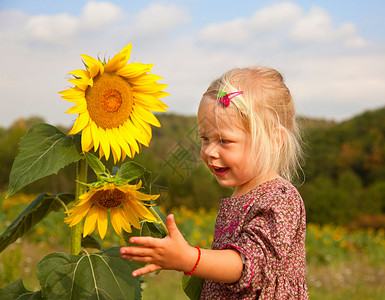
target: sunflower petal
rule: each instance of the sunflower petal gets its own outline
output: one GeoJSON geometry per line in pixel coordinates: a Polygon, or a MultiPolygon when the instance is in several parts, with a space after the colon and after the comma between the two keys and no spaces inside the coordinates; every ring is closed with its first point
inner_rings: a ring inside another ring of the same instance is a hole
{"type": "Polygon", "coordinates": [[[94,205],[89,211],[85,220],[83,232],[83,237],[84,237],[92,233],[96,227],[97,221],[99,214],[99,210],[103,209],[101,208],[97,205],[94,205]]]}
{"type": "Polygon", "coordinates": [[[77,118],[73,127],[68,134],[68,135],[75,134],[79,132],[85,128],[88,124],[90,120],[89,114],[87,110],[86,112],[79,114],[78,118],[77,118]]]}
{"type": "Polygon", "coordinates": [[[166,108],[168,108],[169,107],[160,101],[161,100],[155,99],[159,102],[155,103],[150,103],[134,96],[136,104],[138,104],[149,111],[166,112],[166,108]]]}
{"type": "Polygon", "coordinates": [[[169,93],[162,91],[159,91],[151,93],[154,97],[158,98],[162,98],[170,95],[169,93]]]}
{"type": "Polygon", "coordinates": [[[98,127],[95,122],[91,121],[90,123],[91,133],[94,145],[94,151],[98,151],[97,150],[99,146],[100,138],[99,131],[98,127]]]}
{"type": "Polygon", "coordinates": [[[131,118],[133,122],[133,124],[137,127],[148,142],[151,140],[152,136],[152,131],[151,127],[148,123],[143,121],[137,114],[135,110],[134,109],[132,115],[131,113],[131,118]]]}
{"type": "MultiPolygon", "coordinates": [[[[127,155],[126,156],[126,152],[122,151],[122,161],[124,161],[127,155]]],[[[129,147],[130,149],[130,153],[134,153],[129,156],[131,158],[133,158],[135,154],[131,149],[131,147],[129,147]]]]}
{"type": "Polygon", "coordinates": [[[116,73],[117,74],[123,77],[130,78],[139,76],[144,74],[150,71],[154,64],[131,63],[130,63],[117,70],[116,73]]]}
{"type": "Polygon", "coordinates": [[[144,131],[143,129],[138,127],[134,124],[132,120],[128,120],[124,125],[125,129],[126,129],[130,132],[131,132],[135,139],[140,143],[148,147],[149,145],[148,135],[142,132],[144,131]]]}
{"type": "Polygon", "coordinates": [[[132,157],[131,150],[131,149],[124,138],[123,138],[121,130],[117,128],[112,128],[113,134],[118,144],[122,149],[122,155],[125,154],[126,154],[130,157],[132,157]]]}
{"type": "Polygon", "coordinates": [[[90,151],[92,149],[93,145],[93,141],[91,132],[91,128],[90,126],[86,126],[83,130],[81,136],[81,140],[82,150],[86,152],[90,151]]]}
{"type": "Polygon", "coordinates": [[[126,46],[126,47],[122,49],[120,53],[116,54],[112,59],[110,59],[104,67],[105,71],[108,72],[113,72],[119,69],[125,65],[128,61],[130,56],[132,45],[131,43],[126,46]]]}
{"type": "Polygon", "coordinates": [[[166,88],[167,86],[167,84],[151,83],[152,84],[138,85],[133,86],[133,90],[137,92],[150,93],[152,93],[160,91],[166,88]]]}
{"type": "Polygon", "coordinates": [[[85,113],[83,112],[87,111],[87,104],[84,100],[84,102],[81,102],[67,110],[66,113],[76,114],[81,113],[85,113]]]}
{"type": "Polygon", "coordinates": [[[144,75],[128,79],[131,84],[136,86],[137,85],[143,85],[155,83],[157,81],[163,79],[163,77],[153,74],[144,74],[144,75]]]}
{"type": "Polygon", "coordinates": [[[99,209],[99,213],[97,223],[99,234],[102,240],[104,238],[107,231],[108,223],[107,211],[105,210],[99,209]]]}
{"type": "Polygon", "coordinates": [[[101,146],[99,148],[99,159],[101,159],[104,155],[105,157],[105,155],[101,146]]]}
{"type": "Polygon", "coordinates": [[[93,81],[92,78],[88,79],[80,78],[78,79],[68,79],[68,81],[74,84],[81,89],[85,91],[88,87],[93,85],[93,81]]]}
{"type": "Polygon", "coordinates": [[[134,135],[133,131],[130,131],[128,128],[129,125],[128,124],[126,128],[127,121],[126,123],[120,126],[119,129],[122,134],[122,136],[131,147],[134,148],[134,149],[136,153],[139,153],[139,148],[135,138],[134,135]]]}
{"type": "Polygon", "coordinates": [[[82,69],[78,69],[73,71],[72,71],[67,74],[69,74],[85,79],[89,79],[94,76],[90,76],[90,73],[86,70],[82,69]]]}
{"type": "Polygon", "coordinates": [[[59,92],[58,93],[63,96],[61,97],[75,98],[84,97],[84,90],[81,89],[77,87],[73,87],[59,92]]]}
{"type": "Polygon", "coordinates": [[[140,100],[143,103],[145,103],[150,106],[154,105],[159,106],[164,108],[168,108],[169,107],[155,96],[151,94],[139,93],[133,92],[133,96],[136,100],[140,100]]]}
{"type": "Polygon", "coordinates": [[[110,144],[114,159],[114,163],[116,163],[116,161],[119,161],[121,156],[121,148],[115,138],[115,135],[113,130],[109,129],[107,129],[106,132],[108,138],[109,144],[110,144]]]}
{"type": "Polygon", "coordinates": [[[80,55],[83,59],[89,70],[90,77],[93,78],[100,72],[102,75],[104,71],[104,67],[103,65],[100,61],[95,59],[90,56],[83,54],[81,55],[80,55]]]}
{"type": "Polygon", "coordinates": [[[132,209],[140,218],[150,220],[155,220],[155,218],[153,214],[141,203],[137,201],[131,201],[130,204],[132,209]]]}
{"type": "Polygon", "coordinates": [[[102,128],[99,128],[100,146],[99,152],[102,148],[103,153],[106,158],[106,160],[108,160],[110,155],[110,146],[108,138],[106,131],[102,128]]]}
{"type": "Polygon", "coordinates": [[[139,105],[135,105],[133,109],[143,121],[147,122],[157,127],[160,127],[161,125],[156,117],[150,112],[143,108],[139,105]]]}
{"type": "Polygon", "coordinates": [[[150,195],[142,193],[143,192],[136,191],[135,194],[136,198],[140,200],[156,200],[160,195],[158,194],[154,195],[150,195]]]}
{"type": "Polygon", "coordinates": [[[65,213],[70,213],[70,215],[65,218],[64,219],[65,223],[69,224],[69,226],[73,226],[79,223],[87,214],[93,204],[92,202],[87,202],[83,205],[74,207],[65,213]]]}
{"type": "Polygon", "coordinates": [[[123,223],[122,221],[122,227],[125,231],[129,233],[132,232],[131,226],[129,222],[128,221],[127,219],[126,221],[126,216],[122,210],[121,211],[123,223]]]}
{"type": "Polygon", "coordinates": [[[128,204],[124,205],[123,204],[124,214],[125,212],[125,217],[135,228],[140,229],[141,227],[140,222],[138,217],[131,209],[130,205],[126,205],[128,204]]]}
{"type": "Polygon", "coordinates": [[[122,221],[123,217],[120,212],[122,210],[119,208],[113,208],[110,210],[110,214],[111,222],[116,233],[121,237],[122,237],[122,221]]]}
{"type": "Polygon", "coordinates": [[[85,91],[77,87],[73,87],[66,90],[60,91],[59,93],[64,100],[75,103],[81,103],[83,100],[84,102],[86,101],[85,96],[85,91]]]}

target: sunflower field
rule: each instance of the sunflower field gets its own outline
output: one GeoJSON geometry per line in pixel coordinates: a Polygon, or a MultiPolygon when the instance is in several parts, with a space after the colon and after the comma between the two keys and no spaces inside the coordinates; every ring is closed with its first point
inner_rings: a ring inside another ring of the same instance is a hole
{"type": "MultiPolygon", "coordinates": [[[[351,230],[346,227],[329,224],[321,225],[309,223],[307,227],[307,281],[311,299],[384,299],[385,291],[385,230],[381,229],[375,230],[370,228],[351,230]]],[[[67,234],[70,234],[70,229],[63,221],[65,214],[60,212],[48,216],[45,220],[37,225],[27,234],[1,253],[0,264],[0,286],[6,286],[21,276],[27,289],[36,290],[39,286],[35,272],[36,263],[50,251],[66,251],[68,244],[67,234]]],[[[206,248],[210,247],[217,211],[204,209],[192,210],[182,206],[163,213],[173,213],[179,228],[190,244],[206,248]]],[[[188,299],[184,294],[181,282],[181,274],[173,271],[162,271],[157,275],[147,275],[143,287],[142,299],[188,299]]],[[[18,194],[4,200],[4,193],[0,199],[1,208],[0,213],[0,230],[3,231],[8,226],[8,222],[16,217],[36,195],[18,194]]],[[[118,235],[108,234],[101,243],[103,247],[119,246],[125,244],[118,235]]]]}

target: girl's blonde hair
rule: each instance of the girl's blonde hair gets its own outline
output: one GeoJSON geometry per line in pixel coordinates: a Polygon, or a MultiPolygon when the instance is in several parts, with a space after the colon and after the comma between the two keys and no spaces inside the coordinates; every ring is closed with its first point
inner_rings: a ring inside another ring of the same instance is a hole
{"type": "MultiPolygon", "coordinates": [[[[232,99],[230,105],[235,107],[246,129],[251,133],[254,158],[255,163],[257,163],[260,176],[268,175],[273,170],[279,173],[279,175],[291,181],[298,172],[302,156],[300,130],[296,118],[294,104],[289,90],[285,84],[282,75],[274,69],[266,67],[249,67],[245,68],[238,68],[230,70],[217,79],[213,81],[207,90],[204,95],[216,99],[220,90],[229,93],[241,91],[244,93],[232,99]]],[[[218,106],[223,104],[217,101],[218,106]]]]}

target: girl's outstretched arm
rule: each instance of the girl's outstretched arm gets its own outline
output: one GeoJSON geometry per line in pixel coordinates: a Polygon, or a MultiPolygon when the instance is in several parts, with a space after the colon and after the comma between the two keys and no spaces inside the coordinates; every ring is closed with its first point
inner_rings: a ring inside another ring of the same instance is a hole
{"type": "MultiPolygon", "coordinates": [[[[169,215],[166,220],[166,225],[170,234],[162,239],[147,237],[134,237],[130,238],[130,243],[140,245],[140,247],[130,246],[132,247],[122,247],[120,251],[122,258],[130,259],[135,261],[148,262],[149,264],[132,272],[132,276],[137,276],[142,275],[162,269],[182,271],[186,273],[191,271],[194,267],[198,257],[198,250],[188,244],[176,226],[173,214],[169,215]]],[[[195,276],[220,282],[233,283],[240,279],[243,268],[243,263],[238,251],[232,249],[218,250],[213,250],[201,249],[201,256],[200,261],[194,273],[195,276]]]]}

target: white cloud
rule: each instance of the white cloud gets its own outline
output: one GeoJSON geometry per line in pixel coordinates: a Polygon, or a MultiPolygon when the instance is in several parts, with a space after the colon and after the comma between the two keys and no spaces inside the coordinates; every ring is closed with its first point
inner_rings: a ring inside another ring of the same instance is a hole
{"type": "Polygon", "coordinates": [[[38,40],[51,43],[62,42],[64,38],[66,40],[71,37],[75,34],[79,23],[78,19],[67,14],[63,13],[64,14],[50,15],[41,15],[30,18],[27,22],[25,26],[25,30],[29,37],[38,40]]]}
{"type": "Polygon", "coordinates": [[[327,44],[332,42],[341,44],[350,47],[361,47],[365,45],[365,40],[359,36],[355,27],[352,23],[345,23],[340,26],[334,26],[331,16],[324,10],[318,7],[311,8],[306,14],[300,6],[291,2],[283,2],[260,9],[250,18],[238,18],[225,22],[211,24],[202,29],[200,33],[200,40],[210,44],[235,45],[241,43],[253,44],[256,40],[261,45],[262,40],[265,48],[270,46],[279,47],[282,43],[289,42],[297,44],[327,44]],[[268,44],[264,43],[267,39],[268,44]]]}
{"type": "Polygon", "coordinates": [[[364,46],[364,41],[362,37],[358,36],[355,26],[350,23],[345,23],[338,27],[333,26],[333,21],[330,15],[324,10],[318,7],[312,7],[308,14],[303,16],[297,20],[291,29],[289,35],[294,41],[306,43],[316,42],[317,43],[326,43],[342,41],[351,46],[364,46]]]}
{"type": "Polygon", "coordinates": [[[227,22],[217,23],[209,25],[201,31],[200,38],[205,41],[210,42],[224,44],[235,44],[247,42],[258,37],[260,35],[270,33],[273,31],[280,30],[296,20],[301,14],[301,9],[298,5],[288,2],[285,2],[267,7],[257,11],[251,18],[237,18],[227,22]]]}
{"type": "Polygon", "coordinates": [[[143,34],[157,34],[166,32],[178,27],[180,25],[188,23],[191,19],[187,11],[183,9],[173,5],[151,4],[146,8],[138,13],[135,19],[136,21],[135,27],[143,34]]]}
{"type": "Polygon", "coordinates": [[[259,10],[255,13],[250,21],[251,27],[256,29],[259,31],[270,31],[276,29],[281,29],[285,26],[292,23],[302,15],[302,8],[298,5],[291,2],[282,2],[259,10]]]}
{"type": "Polygon", "coordinates": [[[82,14],[78,17],[72,16],[66,13],[51,15],[43,15],[31,16],[27,21],[24,28],[27,35],[30,38],[48,43],[59,44],[68,44],[78,37],[91,32],[97,32],[108,25],[116,21],[120,17],[121,12],[119,7],[109,2],[102,2],[90,1],[83,7],[82,14]]]}
{"type": "Polygon", "coordinates": [[[117,20],[121,16],[121,11],[119,7],[111,3],[107,2],[103,2],[89,1],[85,6],[82,13],[81,18],[81,24],[86,28],[94,31],[103,27],[117,20]]]}
{"type": "Polygon", "coordinates": [[[224,44],[236,44],[245,42],[250,36],[250,33],[248,27],[249,21],[243,18],[238,18],[228,22],[213,24],[209,25],[201,31],[201,39],[208,42],[224,44]]]}

